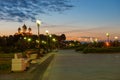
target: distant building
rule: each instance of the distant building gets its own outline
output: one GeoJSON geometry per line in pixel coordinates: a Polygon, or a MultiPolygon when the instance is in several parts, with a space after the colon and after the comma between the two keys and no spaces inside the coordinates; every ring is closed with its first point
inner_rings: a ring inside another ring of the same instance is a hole
{"type": "Polygon", "coordinates": [[[24,35],[22,36],[28,35],[32,35],[32,31],[31,33],[32,29],[29,27],[28,29],[27,26],[24,24],[21,29],[19,26],[18,31],[18,32],[14,34],[17,35],[24,35]]]}

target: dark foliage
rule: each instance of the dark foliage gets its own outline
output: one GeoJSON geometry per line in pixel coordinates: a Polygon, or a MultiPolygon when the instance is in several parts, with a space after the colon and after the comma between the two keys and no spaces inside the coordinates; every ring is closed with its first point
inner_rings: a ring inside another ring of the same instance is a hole
{"type": "Polygon", "coordinates": [[[120,47],[110,47],[108,48],[85,48],[83,51],[83,53],[116,53],[120,52],[120,47]]]}
{"type": "MultiPolygon", "coordinates": [[[[9,35],[11,36],[6,36],[0,37],[0,51],[4,52],[5,53],[12,53],[19,52],[23,52],[28,49],[38,49],[38,42],[35,41],[38,40],[38,36],[36,35],[23,35],[25,36],[21,35],[9,35]]],[[[58,36],[54,34],[53,33],[52,37],[50,37],[46,35],[41,34],[40,37],[40,48],[44,49],[48,51],[48,49],[52,50],[50,49],[55,49],[59,47],[60,44],[61,46],[61,42],[65,39],[65,34],[64,37],[58,36]],[[54,38],[56,40],[55,43],[52,39],[54,38]],[[42,42],[44,41],[45,43],[42,42]]]]}

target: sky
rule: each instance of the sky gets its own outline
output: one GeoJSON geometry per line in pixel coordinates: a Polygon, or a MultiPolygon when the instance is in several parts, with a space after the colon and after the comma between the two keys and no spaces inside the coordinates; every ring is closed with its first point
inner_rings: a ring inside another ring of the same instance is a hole
{"type": "Polygon", "coordinates": [[[40,32],[41,34],[45,34],[45,30],[49,30],[49,34],[56,34],[60,35],[61,34],[65,34],[68,40],[74,39],[75,40],[80,40],[83,38],[95,37],[102,40],[107,38],[105,34],[108,33],[110,34],[110,39],[114,39],[115,36],[118,36],[120,40],[120,0],[0,0],[0,35],[15,35],[13,34],[17,32],[18,27],[22,27],[25,23],[27,27],[31,27],[34,34],[37,34],[37,27],[35,22],[37,18],[38,19],[41,20],[42,23],[40,27],[40,32]]]}

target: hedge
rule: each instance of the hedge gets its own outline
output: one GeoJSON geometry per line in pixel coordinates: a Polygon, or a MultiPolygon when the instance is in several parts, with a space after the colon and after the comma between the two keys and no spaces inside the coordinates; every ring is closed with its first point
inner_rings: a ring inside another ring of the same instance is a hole
{"type": "Polygon", "coordinates": [[[10,64],[0,64],[0,70],[8,70],[12,67],[11,66],[10,64]]]}
{"type": "Polygon", "coordinates": [[[83,52],[84,53],[115,53],[120,52],[120,47],[115,47],[103,48],[92,48],[88,47],[84,49],[83,52]]]}

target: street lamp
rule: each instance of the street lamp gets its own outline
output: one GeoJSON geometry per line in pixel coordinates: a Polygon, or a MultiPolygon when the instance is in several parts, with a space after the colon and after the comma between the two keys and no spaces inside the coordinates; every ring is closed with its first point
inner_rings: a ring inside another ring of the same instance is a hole
{"type": "Polygon", "coordinates": [[[50,33],[49,37],[51,38],[52,36],[50,33]]]}
{"type": "Polygon", "coordinates": [[[118,37],[116,36],[113,38],[115,39],[114,42],[115,46],[118,46],[119,44],[118,37]]]}
{"type": "Polygon", "coordinates": [[[47,45],[47,51],[49,51],[48,48],[49,48],[49,44],[48,40],[49,34],[48,36],[49,32],[48,30],[45,31],[46,35],[46,37],[47,41],[46,39],[47,45]]]}
{"type": "Polygon", "coordinates": [[[39,28],[41,24],[41,21],[40,20],[36,20],[36,22],[38,29],[38,37],[40,33],[39,32],[39,28]]]}
{"type": "Polygon", "coordinates": [[[98,42],[98,40],[99,39],[95,38],[95,42],[98,42]]]}
{"type": "Polygon", "coordinates": [[[43,44],[46,44],[46,41],[42,41],[43,44]]]}
{"type": "Polygon", "coordinates": [[[24,37],[24,40],[28,39],[26,38],[28,37],[24,37]]]}
{"type": "Polygon", "coordinates": [[[47,37],[49,37],[49,47],[51,51],[52,49],[52,40],[51,42],[52,38],[52,35],[51,34],[47,37]]]}
{"type": "Polygon", "coordinates": [[[39,44],[38,42],[39,53],[40,51],[40,33],[39,28],[41,24],[41,21],[40,20],[36,20],[36,22],[38,29],[38,38],[39,44]]]}
{"type": "Polygon", "coordinates": [[[118,37],[116,36],[113,38],[116,40],[118,40],[118,37]]]}
{"type": "Polygon", "coordinates": [[[54,38],[51,40],[54,42],[56,42],[56,39],[54,38]]]}
{"type": "Polygon", "coordinates": [[[31,38],[28,38],[27,41],[30,42],[31,40],[31,38]]]}
{"type": "Polygon", "coordinates": [[[56,39],[54,38],[52,38],[52,42],[53,44],[52,49],[55,49],[56,45],[56,39]]]}
{"type": "Polygon", "coordinates": [[[49,32],[48,30],[45,31],[46,33],[47,36],[49,32]]]}
{"type": "Polygon", "coordinates": [[[106,33],[107,39],[108,43],[109,41],[109,35],[110,37],[109,33],[106,33]]]}

